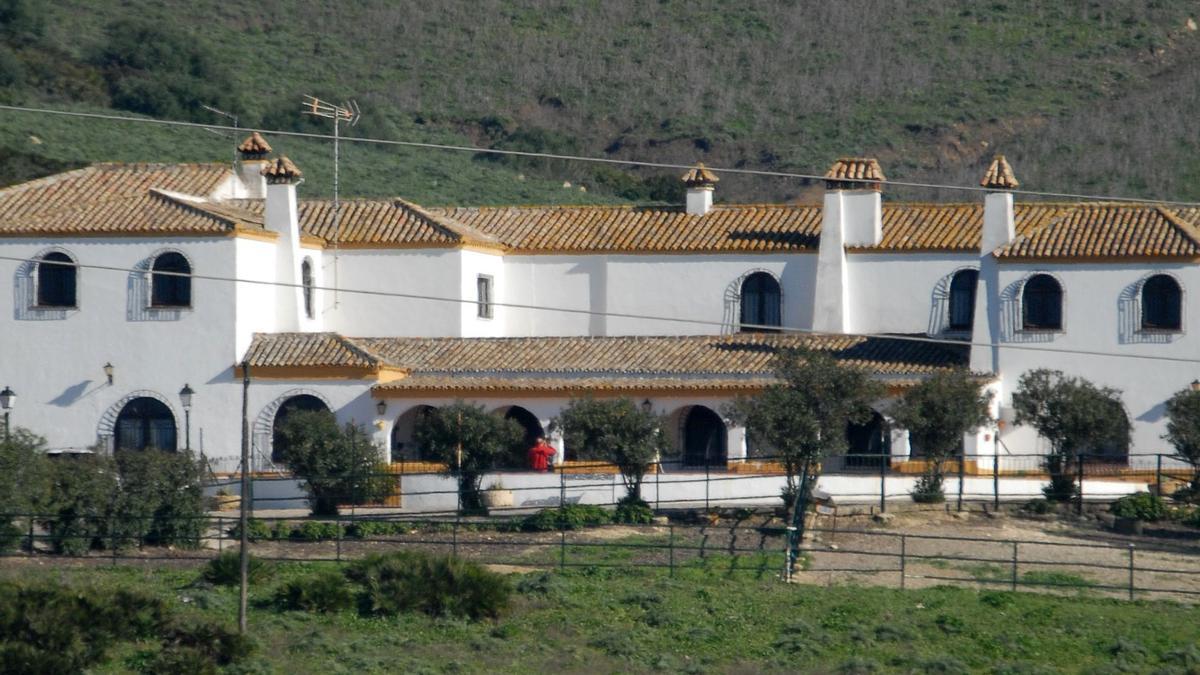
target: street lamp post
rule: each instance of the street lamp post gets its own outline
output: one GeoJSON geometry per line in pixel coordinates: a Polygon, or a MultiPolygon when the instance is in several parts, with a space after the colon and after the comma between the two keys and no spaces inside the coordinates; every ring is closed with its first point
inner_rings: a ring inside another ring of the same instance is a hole
{"type": "Polygon", "coordinates": [[[180,391],[179,395],[185,415],[185,450],[190,452],[190,412],[192,404],[192,399],[194,392],[187,383],[180,391]]]}
{"type": "Polygon", "coordinates": [[[3,390],[0,390],[0,409],[3,409],[4,417],[4,440],[7,445],[10,441],[10,413],[15,403],[17,397],[15,392],[10,387],[6,386],[3,390]]]}

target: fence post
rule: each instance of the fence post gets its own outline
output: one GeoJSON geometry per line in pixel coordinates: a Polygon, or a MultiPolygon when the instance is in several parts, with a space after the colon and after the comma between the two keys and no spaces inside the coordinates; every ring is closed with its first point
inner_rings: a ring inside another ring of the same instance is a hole
{"type": "Polygon", "coordinates": [[[218,541],[218,551],[219,555],[223,552],[224,530],[223,523],[224,519],[220,516],[217,517],[218,541]]]}
{"type": "Polygon", "coordinates": [[[1019,542],[1013,540],[1012,545],[1012,557],[1011,580],[1011,590],[1015,592],[1017,590],[1018,580],[1018,550],[1019,542]]]}
{"type": "Polygon", "coordinates": [[[340,563],[342,558],[341,557],[342,529],[340,515],[335,518],[336,561],[340,563]]]}
{"type": "Polygon", "coordinates": [[[1156,456],[1156,472],[1155,476],[1156,494],[1157,496],[1162,497],[1162,454],[1158,453],[1156,456]]]}
{"type": "Polygon", "coordinates": [[[28,550],[31,557],[35,554],[34,540],[34,525],[35,517],[31,515],[29,518],[28,541],[28,550]]]}
{"type": "Polygon", "coordinates": [[[655,464],[656,471],[655,478],[656,487],[655,504],[655,509],[656,513],[660,510],[661,488],[661,480],[662,466],[661,457],[657,457],[655,464]]]}
{"type": "Polygon", "coordinates": [[[1083,455],[1081,454],[1076,456],[1077,464],[1078,495],[1076,502],[1076,514],[1081,516],[1083,511],[1084,477],[1084,466],[1083,455]]]}
{"type": "Polygon", "coordinates": [[[674,533],[674,525],[670,523],[669,528],[669,576],[673,578],[675,571],[674,558],[675,560],[674,549],[674,542],[675,538],[674,533]]]}
{"type": "Polygon", "coordinates": [[[881,455],[880,462],[880,471],[879,475],[880,483],[880,512],[882,513],[886,512],[886,472],[889,459],[889,455],[881,455]]]}
{"type": "Polygon", "coordinates": [[[1129,600],[1134,600],[1135,582],[1135,545],[1131,542],[1128,546],[1128,596],[1129,600]]]}
{"type": "Polygon", "coordinates": [[[706,454],[705,465],[705,513],[707,514],[710,510],[710,459],[706,454]]]}
{"type": "Polygon", "coordinates": [[[993,455],[993,509],[995,513],[999,512],[1000,505],[999,484],[999,455],[997,453],[993,455]]]}
{"type": "Polygon", "coordinates": [[[961,449],[959,453],[958,470],[958,489],[956,510],[960,512],[963,510],[963,501],[965,477],[965,449],[961,449]]]}
{"type": "Polygon", "coordinates": [[[566,530],[565,511],[566,502],[565,491],[565,472],[564,468],[560,468],[560,509],[559,516],[560,538],[560,558],[559,563],[560,571],[565,570],[565,534],[566,530]]]}
{"type": "Polygon", "coordinates": [[[900,571],[900,588],[903,590],[906,586],[906,535],[901,534],[900,571]]]}
{"type": "Polygon", "coordinates": [[[461,515],[457,514],[455,519],[452,531],[452,556],[457,558],[458,554],[458,546],[457,542],[458,536],[458,532],[461,515]]]}

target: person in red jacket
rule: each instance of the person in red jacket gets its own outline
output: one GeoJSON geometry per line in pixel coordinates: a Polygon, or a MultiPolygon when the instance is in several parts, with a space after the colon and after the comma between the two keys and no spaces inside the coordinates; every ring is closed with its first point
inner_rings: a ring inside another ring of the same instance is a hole
{"type": "Polygon", "coordinates": [[[545,438],[539,437],[536,443],[529,451],[529,459],[530,467],[536,471],[549,471],[551,458],[556,454],[556,450],[546,442],[545,438]]]}

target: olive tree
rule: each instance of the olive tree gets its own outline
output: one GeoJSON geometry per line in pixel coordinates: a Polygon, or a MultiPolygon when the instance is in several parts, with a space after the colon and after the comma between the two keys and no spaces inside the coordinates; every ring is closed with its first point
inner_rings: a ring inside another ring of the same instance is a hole
{"type": "Polygon", "coordinates": [[[1167,432],[1163,437],[1170,442],[1175,449],[1177,458],[1192,466],[1192,476],[1186,489],[1176,493],[1176,497],[1185,497],[1195,499],[1200,496],[1200,392],[1189,388],[1175,393],[1166,403],[1166,412],[1168,420],[1167,432]]]}
{"type": "Polygon", "coordinates": [[[1083,455],[1108,450],[1126,452],[1131,440],[1131,425],[1119,391],[1108,387],[1098,387],[1086,379],[1067,376],[1059,370],[1035,369],[1023,374],[1013,395],[1013,404],[1016,424],[1031,426],[1050,443],[1051,449],[1044,462],[1051,481],[1043,491],[1048,499],[1067,501],[1076,495],[1077,487],[1070,471],[1071,464],[1083,455]]]}
{"type": "MultiPolygon", "coordinates": [[[[864,370],[841,365],[827,353],[808,350],[782,350],[775,356],[774,371],[780,383],[768,387],[756,395],[736,399],[728,408],[728,415],[746,427],[753,442],[767,447],[784,467],[787,482],[783,494],[785,506],[802,515],[819,477],[820,463],[828,456],[844,453],[847,449],[846,429],[849,424],[866,422],[871,416],[870,402],[883,394],[883,387],[864,370]]],[[[803,518],[798,518],[797,526],[803,529],[803,518]]]]}
{"type": "Polygon", "coordinates": [[[487,413],[482,406],[475,406],[462,401],[436,409],[417,421],[414,431],[414,440],[440,462],[444,462],[457,477],[461,511],[465,513],[487,513],[480,492],[482,477],[502,459],[519,448],[524,439],[524,433],[518,422],[487,413]]]}
{"type": "Polygon", "coordinates": [[[339,427],[333,414],[327,410],[313,411],[297,410],[290,414],[281,426],[276,441],[281,462],[294,474],[303,480],[312,514],[319,516],[338,515],[338,504],[359,504],[376,502],[387,496],[392,488],[392,480],[386,469],[380,450],[361,427],[351,424],[339,427]]]}
{"type": "Polygon", "coordinates": [[[611,462],[618,467],[627,493],[624,501],[634,504],[644,505],[641,496],[641,486],[646,473],[652,469],[656,460],[666,449],[663,435],[660,430],[661,420],[651,412],[644,411],[628,398],[601,400],[590,398],[581,398],[572,400],[556,421],[562,427],[566,444],[581,459],[611,462]]]}
{"type": "Polygon", "coordinates": [[[928,463],[925,473],[918,481],[912,495],[916,501],[944,502],[944,462],[961,453],[963,435],[976,431],[989,421],[990,392],[982,390],[978,382],[967,370],[943,371],[907,390],[894,407],[892,415],[896,425],[907,430],[911,442],[923,451],[928,463]]]}

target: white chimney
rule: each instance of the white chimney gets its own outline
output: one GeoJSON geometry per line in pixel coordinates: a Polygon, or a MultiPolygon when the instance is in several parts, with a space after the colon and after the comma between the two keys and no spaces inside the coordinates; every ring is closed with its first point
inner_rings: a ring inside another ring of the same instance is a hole
{"type": "Polygon", "coordinates": [[[271,147],[258,132],[254,132],[237,147],[239,159],[239,177],[244,187],[243,197],[254,199],[264,199],[266,192],[266,178],[262,173],[269,161],[267,157],[272,151],[271,147]]]}
{"type": "Polygon", "coordinates": [[[853,330],[846,248],[878,245],[882,237],[881,184],[886,180],[875,158],[843,158],[836,161],[826,175],[826,190],[822,213],[822,225],[819,243],[813,326],[818,331],[840,333],[853,330]]]}
{"type": "Polygon", "coordinates": [[[261,172],[266,184],[264,223],[266,229],[279,235],[276,244],[276,280],[284,285],[277,286],[277,331],[298,331],[303,313],[303,293],[300,266],[302,261],[296,187],[302,180],[302,173],[286,156],[267,163],[261,172]]]}
{"type": "Polygon", "coordinates": [[[703,163],[699,163],[681,177],[687,189],[686,198],[686,211],[689,215],[704,216],[712,209],[714,188],[719,179],[716,175],[707,169],[703,163]]]}
{"type": "Polygon", "coordinates": [[[999,268],[993,252],[1011,242],[1015,236],[1013,195],[1010,191],[1019,186],[1011,167],[1002,155],[997,155],[979,184],[988,190],[985,198],[979,264],[979,273],[976,292],[970,367],[972,371],[997,373],[999,369],[999,343],[1002,338],[1002,325],[999,268]]]}
{"type": "Polygon", "coordinates": [[[979,185],[989,190],[985,197],[983,229],[981,239],[981,254],[986,255],[1012,241],[1015,235],[1015,225],[1012,190],[1019,186],[1011,168],[1003,155],[997,155],[979,185]]]}

